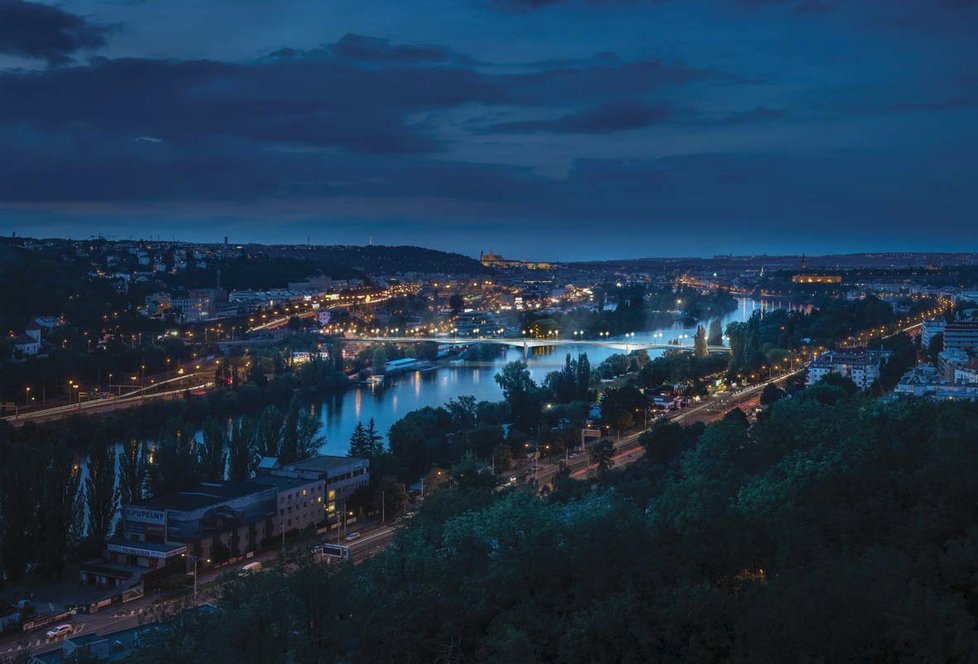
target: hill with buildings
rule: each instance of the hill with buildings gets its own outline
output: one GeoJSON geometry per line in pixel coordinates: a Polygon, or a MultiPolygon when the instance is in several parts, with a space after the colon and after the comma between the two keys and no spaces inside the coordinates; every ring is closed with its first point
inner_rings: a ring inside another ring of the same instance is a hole
{"type": "Polygon", "coordinates": [[[343,268],[358,271],[367,275],[409,273],[467,275],[487,274],[490,270],[477,260],[463,255],[415,246],[390,246],[370,245],[364,246],[342,245],[297,245],[281,246],[246,245],[245,249],[249,251],[263,251],[269,255],[304,259],[314,264],[326,273],[331,269],[343,268]]]}

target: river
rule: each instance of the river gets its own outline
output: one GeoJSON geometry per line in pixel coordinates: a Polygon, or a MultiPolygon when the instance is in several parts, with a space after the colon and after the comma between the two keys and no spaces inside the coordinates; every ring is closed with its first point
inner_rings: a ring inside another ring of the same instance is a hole
{"type": "MultiPolygon", "coordinates": [[[[385,436],[394,422],[410,411],[428,406],[437,407],[451,399],[466,395],[474,396],[478,400],[498,401],[503,396],[494,376],[507,362],[524,358],[522,349],[506,348],[494,361],[455,363],[429,371],[407,373],[385,379],[382,385],[357,387],[340,393],[327,396],[313,407],[323,424],[322,433],[327,441],[322,450],[326,454],[343,455],[347,453],[350,436],[358,421],[365,423],[373,417],[377,431],[385,436]]],[[[540,384],[548,373],[562,367],[567,353],[586,353],[593,368],[611,354],[623,351],[601,346],[578,346],[561,346],[531,349],[526,361],[533,379],[540,384]]],[[[636,333],[628,341],[664,343],[684,335],[690,336],[683,341],[689,345],[698,324],[688,325],[678,321],[672,325],[636,333]]],[[[721,318],[724,329],[729,322],[744,322],[757,310],[763,311],[785,307],[785,301],[739,298],[737,308],[721,318]]],[[[650,357],[661,355],[662,350],[649,350],[650,357]]],[[[612,337],[611,341],[625,341],[624,337],[612,337]]],[[[708,327],[708,320],[698,323],[708,327]]]]}

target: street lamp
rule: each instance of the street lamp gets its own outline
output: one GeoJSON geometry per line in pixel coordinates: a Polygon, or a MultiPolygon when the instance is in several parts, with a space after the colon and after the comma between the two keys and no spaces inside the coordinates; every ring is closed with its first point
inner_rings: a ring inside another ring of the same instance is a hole
{"type": "MultiPolygon", "coordinates": [[[[194,579],[193,594],[193,605],[197,607],[197,580],[198,576],[197,569],[198,564],[203,558],[200,556],[185,553],[181,555],[194,561],[194,570],[193,575],[194,579]]],[[[203,559],[205,563],[209,564],[212,560],[208,558],[209,559],[203,559]]]]}

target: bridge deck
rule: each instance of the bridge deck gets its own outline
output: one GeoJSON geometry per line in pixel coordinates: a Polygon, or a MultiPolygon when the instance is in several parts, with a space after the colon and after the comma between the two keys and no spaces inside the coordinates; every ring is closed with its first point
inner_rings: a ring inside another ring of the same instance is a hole
{"type": "MultiPolygon", "coordinates": [[[[530,348],[556,346],[596,346],[622,350],[640,350],[663,349],[692,350],[693,344],[681,345],[657,342],[649,342],[638,340],[625,341],[621,340],[533,339],[494,337],[472,337],[462,338],[440,337],[363,337],[355,340],[374,343],[410,343],[431,342],[446,345],[466,345],[477,343],[504,345],[521,348],[530,348]]],[[[724,346],[708,346],[709,352],[729,352],[731,348],[724,346]]]]}

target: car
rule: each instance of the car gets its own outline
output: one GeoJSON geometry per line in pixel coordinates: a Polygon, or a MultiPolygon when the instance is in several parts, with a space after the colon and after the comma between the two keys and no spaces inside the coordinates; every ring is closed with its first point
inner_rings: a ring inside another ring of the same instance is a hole
{"type": "Polygon", "coordinates": [[[262,570],[262,564],[257,561],[246,564],[242,567],[239,572],[239,577],[245,577],[253,573],[258,572],[262,570]]]}
{"type": "Polygon", "coordinates": [[[359,539],[362,535],[358,532],[351,532],[345,537],[346,541],[353,541],[359,539]]]}
{"type": "Polygon", "coordinates": [[[72,626],[69,624],[62,624],[48,630],[46,633],[47,638],[51,639],[58,638],[70,635],[72,631],[72,626]]]}

